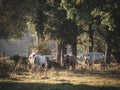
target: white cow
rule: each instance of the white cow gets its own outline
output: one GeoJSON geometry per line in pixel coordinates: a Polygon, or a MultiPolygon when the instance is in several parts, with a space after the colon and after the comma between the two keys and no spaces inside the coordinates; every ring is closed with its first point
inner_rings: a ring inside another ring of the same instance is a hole
{"type": "Polygon", "coordinates": [[[39,64],[41,64],[41,65],[46,63],[46,60],[48,60],[52,61],[53,60],[53,56],[51,55],[42,55],[34,53],[33,53],[29,56],[29,60],[30,64],[34,64],[36,59],[38,62],[39,60],[39,64]]]}
{"type": "Polygon", "coordinates": [[[47,69],[49,57],[45,56],[46,55],[41,55],[34,53],[32,53],[29,57],[29,61],[32,67],[32,70],[37,71],[40,69],[44,70],[46,74],[47,70],[47,69]]]}
{"type": "Polygon", "coordinates": [[[104,66],[102,65],[106,63],[105,60],[105,55],[102,53],[95,52],[91,52],[89,53],[85,56],[85,62],[88,66],[89,64],[89,67],[92,67],[96,62],[96,64],[100,63],[101,64],[101,68],[104,66]]]}

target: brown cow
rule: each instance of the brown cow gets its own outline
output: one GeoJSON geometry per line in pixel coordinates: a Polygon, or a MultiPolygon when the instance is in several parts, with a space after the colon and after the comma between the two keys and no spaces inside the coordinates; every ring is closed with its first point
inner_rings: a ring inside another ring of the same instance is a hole
{"type": "Polygon", "coordinates": [[[70,66],[72,66],[72,70],[75,70],[76,63],[76,59],[74,55],[66,55],[64,58],[63,62],[66,69],[69,69],[70,66]]]}

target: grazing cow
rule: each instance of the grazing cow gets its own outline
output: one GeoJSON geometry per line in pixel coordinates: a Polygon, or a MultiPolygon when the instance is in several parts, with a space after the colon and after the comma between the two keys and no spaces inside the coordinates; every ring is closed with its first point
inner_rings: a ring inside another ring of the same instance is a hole
{"type": "Polygon", "coordinates": [[[76,57],[73,55],[68,55],[64,56],[64,58],[63,63],[67,70],[68,69],[69,69],[70,66],[72,66],[72,70],[75,70],[76,62],[76,57]]]}
{"type": "Polygon", "coordinates": [[[37,72],[37,71],[41,69],[42,70],[46,73],[45,74],[46,76],[47,69],[49,58],[48,57],[44,55],[40,55],[33,53],[29,56],[29,61],[32,67],[32,70],[37,72]]]}
{"type": "Polygon", "coordinates": [[[105,59],[105,55],[103,53],[91,52],[89,53],[85,56],[85,63],[87,66],[88,64],[90,68],[91,67],[95,64],[99,64],[100,63],[101,64],[101,68],[104,68],[105,66],[105,62],[106,64],[105,59]]]}

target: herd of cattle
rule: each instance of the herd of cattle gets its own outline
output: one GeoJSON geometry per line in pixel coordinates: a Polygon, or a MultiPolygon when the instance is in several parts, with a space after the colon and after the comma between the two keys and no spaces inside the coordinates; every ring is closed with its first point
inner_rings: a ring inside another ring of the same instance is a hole
{"type": "MultiPolygon", "coordinates": [[[[41,69],[42,70],[46,73],[47,72],[47,68],[49,64],[49,61],[52,61],[52,56],[50,55],[41,55],[36,53],[32,53],[29,57],[29,61],[31,65],[33,71],[36,71],[41,69]]],[[[92,66],[96,63],[99,63],[101,65],[101,69],[104,69],[106,61],[105,62],[106,59],[104,54],[103,53],[91,52],[85,55],[84,56],[85,64],[89,66],[90,67],[94,67],[92,66]]],[[[70,65],[72,68],[72,70],[75,70],[75,67],[77,63],[77,60],[75,56],[73,55],[64,55],[63,62],[64,67],[67,69],[69,69],[70,65]]]]}

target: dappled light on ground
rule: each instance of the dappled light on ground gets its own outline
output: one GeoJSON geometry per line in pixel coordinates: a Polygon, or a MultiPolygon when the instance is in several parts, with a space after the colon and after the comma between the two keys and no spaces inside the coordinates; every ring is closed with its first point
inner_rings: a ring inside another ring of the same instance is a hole
{"type": "Polygon", "coordinates": [[[108,67],[108,69],[104,71],[99,69],[93,68],[92,69],[86,68],[82,66],[80,65],[82,64],[78,65],[75,71],[60,69],[57,70],[51,69],[48,70],[46,78],[43,74],[44,73],[38,73],[24,72],[16,74],[13,73],[9,75],[11,76],[7,78],[0,78],[0,90],[34,90],[41,90],[39,89],[46,90],[81,90],[79,89],[86,90],[120,90],[120,65],[114,65],[114,64],[108,67]]]}

